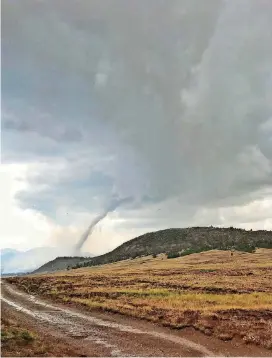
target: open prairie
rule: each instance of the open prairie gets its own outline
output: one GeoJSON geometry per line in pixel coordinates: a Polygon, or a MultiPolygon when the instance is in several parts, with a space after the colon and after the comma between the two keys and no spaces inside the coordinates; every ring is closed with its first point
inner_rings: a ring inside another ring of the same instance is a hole
{"type": "Polygon", "coordinates": [[[158,255],[155,259],[151,256],[104,265],[58,272],[52,274],[32,275],[21,277],[14,277],[6,279],[9,283],[15,284],[28,293],[42,296],[65,304],[82,306],[87,310],[100,310],[122,314],[148,320],[166,326],[179,329],[190,327],[202,332],[207,335],[214,336],[223,340],[230,340],[234,338],[242,339],[245,344],[251,343],[268,349],[272,349],[272,288],[272,249],[259,249],[254,253],[248,253],[223,251],[215,250],[186,256],[174,259],[168,259],[163,255],[158,255]]]}

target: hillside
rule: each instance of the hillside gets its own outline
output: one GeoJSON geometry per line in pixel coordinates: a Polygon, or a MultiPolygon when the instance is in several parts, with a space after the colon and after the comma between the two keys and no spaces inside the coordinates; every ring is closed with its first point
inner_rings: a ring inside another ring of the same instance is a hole
{"type": "Polygon", "coordinates": [[[182,254],[198,252],[216,249],[225,250],[233,249],[235,250],[252,252],[256,248],[272,248],[272,231],[259,230],[259,231],[246,230],[233,228],[203,227],[194,227],[190,228],[174,228],[147,233],[126,242],[110,252],[93,258],[84,264],[84,266],[90,266],[104,264],[117,261],[133,258],[140,256],[154,255],[162,253],[168,253],[174,257],[182,254]]]}
{"type": "Polygon", "coordinates": [[[79,264],[83,262],[87,259],[89,260],[89,258],[79,257],[80,256],[76,256],[72,257],[58,257],[48,262],[32,272],[35,273],[43,273],[50,272],[67,269],[68,266],[72,267],[73,266],[77,264],[79,264]]]}
{"type": "Polygon", "coordinates": [[[103,255],[90,258],[74,257],[59,257],[54,260],[47,263],[33,272],[37,273],[55,271],[65,269],[69,266],[74,267],[99,265],[138,257],[139,256],[156,255],[162,253],[169,253],[169,257],[187,254],[215,249],[226,250],[232,249],[251,252],[257,247],[262,248],[272,248],[272,231],[261,230],[257,231],[247,230],[232,228],[200,227],[194,227],[190,228],[176,228],[147,233],[124,243],[112,251],[103,255]]]}

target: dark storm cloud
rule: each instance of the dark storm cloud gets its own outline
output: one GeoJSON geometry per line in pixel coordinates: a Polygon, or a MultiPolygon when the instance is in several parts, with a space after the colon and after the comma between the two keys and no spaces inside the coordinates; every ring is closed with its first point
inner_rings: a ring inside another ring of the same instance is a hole
{"type": "MultiPolygon", "coordinates": [[[[199,1],[172,0],[126,1],[83,1],[57,0],[13,2],[5,0],[3,4],[3,102],[9,104],[13,96],[25,104],[17,122],[10,118],[4,122],[3,130],[22,132],[22,140],[27,142],[30,130],[59,143],[75,143],[72,150],[65,149],[59,154],[67,159],[73,150],[82,160],[82,169],[92,161],[88,148],[99,148],[101,157],[113,153],[115,160],[109,165],[102,165],[103,170],[114,179],[111,190],[121,196],[150,197],[161,201],[174,198],[182,203],[181,209],[188,207],[218,206],[243,204],[257,196],[258,191],[271,187],[272,183],[272,67],[271,35],[272,31],[272,6],[265,0],[238,1],[207,0],[204,6],[199,6],[199,1]],[[26,115],[32,106],[37,116],[26,115]],[[48,122],[43,119],[44,112],[48,117],[48,122]]],[[[61,180],[52,190],[57,193],[61,185],[61,180]]],[[[75,160],[70,166],[71,176],[74,171],[75,160]]],[[[7,153],[11,150],[7,142],[7,153]]]]}

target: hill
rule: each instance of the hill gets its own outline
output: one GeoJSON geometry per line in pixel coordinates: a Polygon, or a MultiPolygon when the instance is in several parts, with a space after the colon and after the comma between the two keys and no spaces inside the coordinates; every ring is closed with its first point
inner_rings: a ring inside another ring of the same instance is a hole
{"type": "Polygon", "coordinates": [[[64,270],[75,265],[85,262],[91,258],[82,257],[78,256],[70,257],[64,256],[62,257],[58,257],[46,263],[37,269],[32,272],[35,273],[41,273],[52,272],[60,270],[64,270]]]}
{"type": "Polygon", "coordinates": [[[69,266],[74,268],[85,266],[91,266],[105,264],[123,260],[135,258],[140,256],[155,255],[162,253],[167,253],[169,258],[186,255],[192,253],[216,249],[223,250],[228,250],[232,249],[240,251],[251,252],[256,248],[272,248],[272,231],[261,230],[257,231],[238,229],[232,227],[228,228],[208,227],[194,227],[190,228],[174,228],[147,233],[124,243],[112,251],[102,255],[90,258],[75,257],[65,258],[58,258],[44,265],[34,272],[36,273],[47,272],[65,269],[69,266]]]}
{"type": "Polygon", "coordinates": [[[98,265],[139,257],[139,256],[156,255],[162,253],[168,253],[168,258],[176,257],[188,254],[216,249],[223,250],[228,250],[232,249],[240,251],[252,252],[257,248],[272,248],[272,231],[261,230],[256,231],[233,228],[203,227],[194,227],[190,228],[174,228],[147,233],[124,243],[109,253],[95,257],[79,266],[89,266],[98,265]]]}

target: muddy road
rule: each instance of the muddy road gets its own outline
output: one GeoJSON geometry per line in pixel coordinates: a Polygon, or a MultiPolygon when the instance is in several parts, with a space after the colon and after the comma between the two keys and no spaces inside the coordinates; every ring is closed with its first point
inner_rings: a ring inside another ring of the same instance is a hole
{"type": "Polygon", "coordinates": [[[62,305],[55,304],[25,293],[2,281],[1,286],[2,315],[11,313],[19,316],[21,324],[26,327],[30,326],[47,333],[48,339],[52,336],[60,342],[71,345],[77,356],[181,356],[267,356],[271,355],[270,351],[251,345],[246,345],[239,341],[224,342],[213,337],[206,336],[189,328],[181,330],[173,330],[150,323],[114,314],[99,313],[79,310],[62,305]]]}

